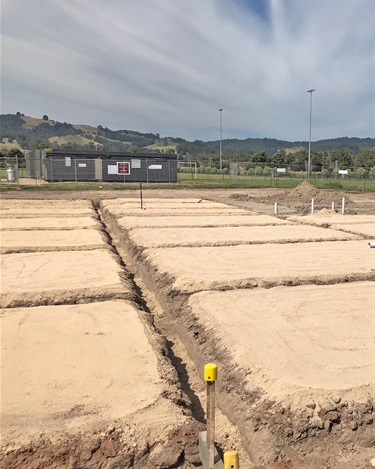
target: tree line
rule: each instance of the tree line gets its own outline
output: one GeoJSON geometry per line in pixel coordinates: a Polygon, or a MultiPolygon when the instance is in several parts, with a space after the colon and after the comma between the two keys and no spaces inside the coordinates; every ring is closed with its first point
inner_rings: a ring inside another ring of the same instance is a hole
{"type": "MultiPolygon", "coordinates": [[[[30,150],[50,148],[72,150],[93,150],[137,152],[144,151],[146,147],[156,143],[161,143],[166,146],[174,144],[179,161],[198,161],[201,166],[219,168],[219,153],[220,141],[212,141],[206,142],[199,140],[190,142],[178,137],[165,137],[161,138],[159,133],[144,133],[127,130],[119,130],[115,131],[100,125],[93,131],[86,130],[65,122],[44,122],[32,127],[25,126],[24,114],[18,113],[1,115],[0,140],[5,139],[11,144],[15,139],[21,148],[30,150]],[[48,140],[52,137],[68,137],[66,136],[83,137],[77,141],[88,142],[83,144],[75,141],[61,144],[48,140]]],[[[268,165],[293,165],[302,169],[306,166],[308,158],[307,142],[291,142],[269,138],[259,139],[248,138],[243,140],[235,139],[227,139],[222,142],[223,154],[223,167],[228,168],[230,162],[242,162],[254,164],[259,163],[261,167],[268,165]]],[[[375,166],[374,150],[375,146],[374,139],[368,138],[352,138],[345,137],[313,142],[311,154],[311,169],[317,168],[324,169],[361,167],[368,170],[375,166]]],[[[164,153],[164,150],[147,148],[147,152],[164,153]]],[[[9,153],[3,150],[0,156],[7,157],[9,153]]],[[[43,119],[48,121],[48,116],[44,114],[43,119]]],[[[165,150],[170,153],[175,150],[165,150]]]]}
{"type": "MultiPolygon", "coordinates": [[[[308,161],[308,152],[304,147],[296,151],[288,151],[280,149],[271,154],[264,151],[256,152],[250,152],[238,150],[224,149],[222,153],[222,165],[225,169],[229,167],[230,162],[241,162],[257,164],[258,162],[262,166],[269,163],[273,166],[289,166],[300,167],[301,171],[305,169],[308,161]]],[[[357,154],[353,154],[350,150],[343,148],[327,151],[311,151],[310,155],[311,169],[318,168],[320,170],[326,168],[345,168],[362,167],[366,169],[370,169],[375,166],[375,149],[363,149],[357,154]]],[[[202,145],[198,151],[190,152],[188,147],[184,146],[181,153],[181,145],[177,147],[179,159],[186,162],[193,160],[204,166],[219,167],[220,155],[218,149],[202,145]]]]}

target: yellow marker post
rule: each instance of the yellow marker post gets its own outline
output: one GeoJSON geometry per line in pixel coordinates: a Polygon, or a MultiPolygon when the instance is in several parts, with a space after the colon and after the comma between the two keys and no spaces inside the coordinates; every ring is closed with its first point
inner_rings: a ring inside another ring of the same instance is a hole
{"type": "Polygon", "coordinates": [[[207,458],[206,469],[214,469],[215,463],[215,450],[214,446],[215,436],[215,382],[217,378],[217,365],[211,363],[205,365],[204,370],[204,379],[207,383],[207,458]]]}
{"type": "Polygon", "coordinates": [[[239,461],[238,452],[234,450],[232,451],[226,451],[224,454],[224,469],[239,469],[239,461]]]}

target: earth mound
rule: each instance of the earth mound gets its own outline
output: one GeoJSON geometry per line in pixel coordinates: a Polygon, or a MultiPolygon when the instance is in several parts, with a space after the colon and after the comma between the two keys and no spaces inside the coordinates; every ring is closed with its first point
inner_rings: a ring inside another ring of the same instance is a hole
{"type": "Polygon", "coordinates": [[[314,213],[315,216],[320,216],[324,217],[332,215],[336,213],[336,212],[330,209],[324,208],[314,213]]]}
{"type": "Polygon", "coordinates": [[[342,200],[345,196],[345,203],[346,207],[350,206],[351,200],[347,197],[345,193],[332,190],[322,189],[324,190],[319,189],[305,180],[294,189],[284,191],[278,194],[269,196],[257,201],[266,203],[277,202],[280,204],[293,207],[305,213],[310,212],[311,203],[311,199],[314,198],[315,210],[327,209],[332,207],[332,201],[337,209],[342,206],[342,200]]]}

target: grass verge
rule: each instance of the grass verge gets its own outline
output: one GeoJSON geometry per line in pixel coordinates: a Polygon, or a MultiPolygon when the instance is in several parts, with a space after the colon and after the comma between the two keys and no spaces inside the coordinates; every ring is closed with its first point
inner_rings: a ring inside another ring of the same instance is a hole
{"type": "MultiPolygon", "coordinates": [[[[231,181],[229,176],[219,176],[207,179],[199,178],[195,179],[181,178],[177,183],[142,183],[142,189],[185,189],[189,188],[194,189],[240,189],[263,188],[296,188],[304,179],[296,178],[274,179],[262,177],[241,177],[235,182],[231,181]]],[[[37,191],[69,191],[128,190],[140,190],[140,182],[111,183],[109,182],[59,182],[41,183],[35,179],[35,183],[19,184],[2,182],[0,185],[0,192],[5,192],[18,190],[37,191]]],[[[311,179],[308,181],[320,189],[329,189],[346,191],[375,192],[375,180],[353,180],[321,179],[317,180],[311,179]]]]}

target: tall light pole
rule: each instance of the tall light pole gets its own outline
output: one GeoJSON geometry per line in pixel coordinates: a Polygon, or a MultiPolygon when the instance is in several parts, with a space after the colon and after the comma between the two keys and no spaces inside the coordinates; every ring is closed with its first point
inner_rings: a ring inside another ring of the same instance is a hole
{"type": "Polygon", "coordinates": [[[307,174],[307,178],[310,178],[311,164],[311,137],[312,117],[312,95],[315,90],[316,89],[310,89],[312,90],[307,90],[308,93],[310,93],[310,119],[309,134],[309,138],[308,157],[308,163],[307,174]]]}
{"type": "Polygon", "coordinates": [[[219,109],[220,115],[220,174],[222,171],[222,114],[223,108],[221,108],[219,109]]]}

